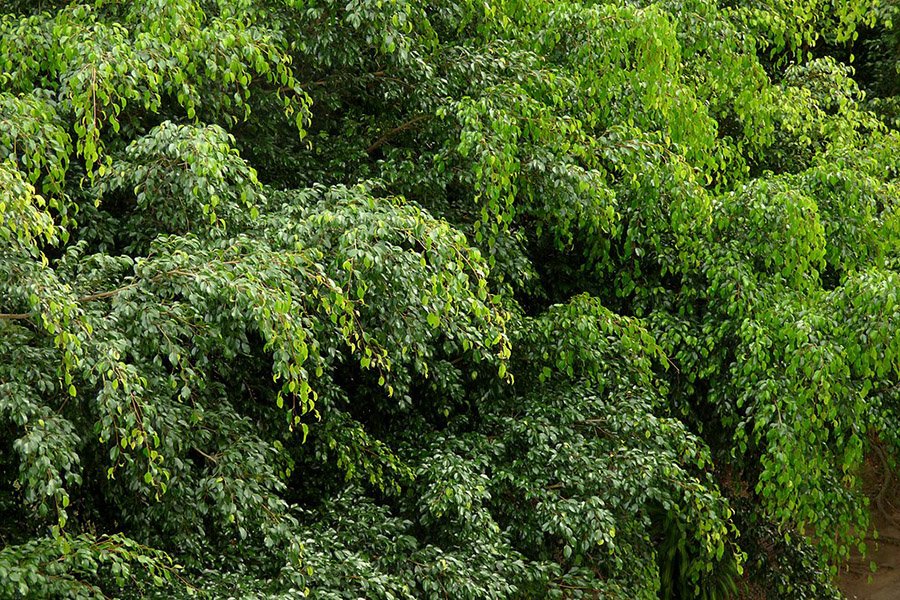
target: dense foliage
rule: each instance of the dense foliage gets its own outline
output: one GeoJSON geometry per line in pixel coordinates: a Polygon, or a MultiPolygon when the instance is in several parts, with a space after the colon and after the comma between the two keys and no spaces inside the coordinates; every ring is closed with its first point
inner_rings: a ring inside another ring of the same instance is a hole
{"type": "Polygon", "coordinates": [[[876,0],[726,1],[354,0],[0,0],[0,597],[93,597],[540,598],[730,598],[752,591],[770,598],[839,598],[832,576],[873,530],[860,470],[868,455],[898,456],[900,438],[900,48],[898,4],[876,0]]]}

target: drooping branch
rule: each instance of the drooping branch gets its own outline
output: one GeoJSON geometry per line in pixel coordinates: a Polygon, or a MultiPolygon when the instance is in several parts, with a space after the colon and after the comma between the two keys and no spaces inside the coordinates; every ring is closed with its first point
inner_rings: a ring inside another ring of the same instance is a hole
{"type": "MultiPolygon", "coordinates": [[[[86,303],[113,297],[124,291],[136,286],[139,282],[133,282],[120,287],[102,292],[98,292],[80,297],[76,300],[79,303],[86,303]]],[[[0,313],[0,320],[25,320],[34,316],[30,313],[0,313]]],[[[178,269],[173,269],[164,273],[150,278],[150,281],[157,281],[165,276],[176,274],[191,275],[178,269]]],[[[222,264],[235,264],[237,261],[228,261],[222,264]]]]}

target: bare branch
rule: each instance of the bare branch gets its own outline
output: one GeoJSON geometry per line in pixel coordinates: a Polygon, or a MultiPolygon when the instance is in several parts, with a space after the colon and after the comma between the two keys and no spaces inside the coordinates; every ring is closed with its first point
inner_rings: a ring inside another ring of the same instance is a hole
{"type": "Polygon", "coordinates": [[[366,149],[366,153],[371,154],[392,138],[401,133],[412,128],[418,123],[432,117],[428,114],[423,114],[417,116],[402,124],[388,131],[379,138],[366,149]]]}

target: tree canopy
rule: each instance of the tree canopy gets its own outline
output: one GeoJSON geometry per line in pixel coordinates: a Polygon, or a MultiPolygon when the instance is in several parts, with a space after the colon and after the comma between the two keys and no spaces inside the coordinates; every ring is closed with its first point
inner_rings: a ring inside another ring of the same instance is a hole
{"type": "Polygon", "coordinates": [[[900,457],[900,41],[895,0],[722,1],[360,0],[2,0],[0,19],[0,597],[201,597],[357,599],[732,598],[751,592],[770,598],[841,598],[832,577],[872,532],[871,508],[861,478],[867,456],[900,457]]]}

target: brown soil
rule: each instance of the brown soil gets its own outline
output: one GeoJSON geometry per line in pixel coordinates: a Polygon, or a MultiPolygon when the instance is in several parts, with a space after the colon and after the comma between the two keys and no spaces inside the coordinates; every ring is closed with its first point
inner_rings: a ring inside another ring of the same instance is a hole
{"type": "Polygon", "coordinates": [[[868,540],[868,555],[864,558],[858,555],[852,558],[847,569],[838,575],[838,584],[849,600],[900,600],[900,484],[896,474],[891,475],[884,461],[874,457],[874,461],[869,462],[864,476],[871,491],[873,517],[878,533],[878,540],[868,540]],[[877,569],[873,574],[869,568],[870,560],[877,564],[877,569]]]}
{"type": "Polygon", "coordinates": [[[849,569],[839,575],[838,584],[849,600],[900,600],[900,526],[900,509],[894,507],[890,512],[876,519],[879,536],[879,541],[869,541],[870,552],[866,558],[856,557],[851,561],[849,569]],[[877,569],[873,574],[869,569],[869,561],[875,561],[877,569]]]}

